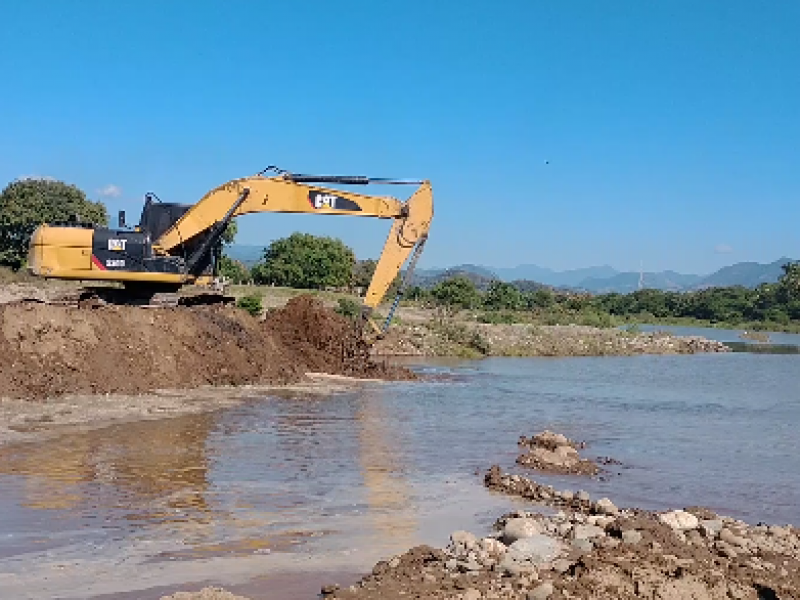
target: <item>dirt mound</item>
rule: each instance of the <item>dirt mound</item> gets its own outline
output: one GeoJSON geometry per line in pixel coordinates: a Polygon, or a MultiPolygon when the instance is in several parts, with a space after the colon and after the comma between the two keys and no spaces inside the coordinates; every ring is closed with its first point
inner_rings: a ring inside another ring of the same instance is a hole
{"type": "Polygon", "coordinates": [[[309,297],[298,297],[262,322],[233,307],[207,306],[147,309],[132,307],[77,308],[32,302],[22,302],[0,305],[0,397],[43,398],[72,393],[140,393],[156,389],[197,387],[204,385],[280,384],[297,382],[309,371],[371,378],[413,378],[413,374],[403,369],[371,360],[366,346],[351,323],[309,297]]]}
{"type": "Polygon", "coordinates": [[[376,362],[370,358],[370,347],[365,341],[356,322],[325,308],[321,302],[313,297],[304,295],[293,298],[284,307],[270,311],[265,321],[265,327],[274,339],[278,339],[295,361],[301,362],[307,372],[322,372],[340,374],[356,377],[391,379],[406,379],[414,377],[410,371],[384,362],[376,362]]]}

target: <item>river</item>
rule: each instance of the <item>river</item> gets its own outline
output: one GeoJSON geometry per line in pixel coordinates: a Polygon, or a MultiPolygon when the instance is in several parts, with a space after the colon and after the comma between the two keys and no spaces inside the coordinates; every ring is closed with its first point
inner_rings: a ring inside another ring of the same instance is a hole
{"type": "Polygon", "coordinates": [[[587,442],[586,456],[609,456],[622,462],[603,478],[537,477],[540,481],[609,498],[619,505],[656,509],[700,505],[753,522],[800,523],[800,380],[800,356],[738,352],[728,354],[550,359],[497,359],[426,362],[415,367],[443,377],[418,383],[375,383],[324,398],[288,394],[254,399],[242,405],[207,414],[119,425],[88,432],[67,434],[50,443],[12,445],[0,450],[0,598],[156,599],[168,590],[196,589],[205,583],[221,584],[256,598],[312,598],[325,579],[353,580],[378,560],[422,542],[442,547],[454,528],[484,533],[498,514],[520,505],[519,501],[488,493],[482,486],[482,473],[494,463],[513,470],[517,438],[548,428],[587,442]]]}

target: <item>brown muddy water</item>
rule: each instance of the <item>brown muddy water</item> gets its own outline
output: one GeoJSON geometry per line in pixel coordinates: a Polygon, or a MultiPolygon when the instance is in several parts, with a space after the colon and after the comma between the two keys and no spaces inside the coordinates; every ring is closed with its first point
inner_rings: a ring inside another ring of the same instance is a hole
{"type": "Polygon", "coordinates": [[[118,425],[84,433],[71,433],[42,444],[17,444],[0,449],[0,598],[43,598],[150,599],[172,591],[216,583],[255,598],[314,598],[321,582],[353,580],[379,560],[423,542],[442,547],[453,530],[485,531],[499,514],[520,503],[484,490],[481,475],[494,462],[512,469],[518,437],[548,428],[587,442],[585,456],[609,456],[623,462],[602,478],[539,476],[539,481],[610,497],[619,505],[654,509],[701,505],[755,523],[800,523],[800,356],[734,353],[730,354],[556,359],[497,359],[419,364],[418,369],[450,375],[443,380],[408,383],[370,383],[326,397],[278,394],[206,414],[118,425]]]}

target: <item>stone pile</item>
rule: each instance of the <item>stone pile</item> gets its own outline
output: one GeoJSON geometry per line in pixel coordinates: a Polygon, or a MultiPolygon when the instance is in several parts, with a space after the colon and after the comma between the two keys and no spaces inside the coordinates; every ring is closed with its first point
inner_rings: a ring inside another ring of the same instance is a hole
{"type": "Polygon", "coordinates": [[[486,475],[485,482],[491,489],[517,495],[561,509],[553,516],[520,510],[498,518],[490,534],[480,537],[465,531],[455,531],[443,550],[422,546],[377,564],[372,573],[350,588],[342,590],[328,588],[329,596],[364,599],[449,598],[461,600],[499,600],[503,599],[546,600],[578,599],[725,600],[800,599],[800,530],[791,526],[753,525],[700,508],[657,512],[617,507],[608,497],[594,501],[584,492],[559,491],[526,478],[504,473],[495,465],[486,475]]]}
{"type": "Polygon", "coordinates": [[[595,475],[600,471],[597,464],[590,460],[581,459],[577,448],[585,446],[568,439],[564,435],[551,432],[547,430],[529,438],[522,435],[517,445],[525,450],[519,455],[516,461],[520,465],[539,470],[557,473],[566,474],[595,475]]]}

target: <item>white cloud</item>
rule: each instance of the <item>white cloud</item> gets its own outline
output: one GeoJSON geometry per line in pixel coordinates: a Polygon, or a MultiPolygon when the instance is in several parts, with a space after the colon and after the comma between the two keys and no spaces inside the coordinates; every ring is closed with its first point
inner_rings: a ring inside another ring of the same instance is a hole
{"type": "Polygon", "coordinates": [[[97,190],[97,194],[101,196],[107,198],[115,198],[120,197],[122,193],[122,189],[118,186],[113,184],[108,184],[102,188],[97,190]]]}
{"type": "Polygon", "coordinates": [[[22,175],[17,177],[17,181],[30,180],[56,181],[55,177],[44,175],[28,174],[30,175],[22,175]]]}
{"type": "Polygon", "coordinates": [[[722,243],[715,245],[715,252],[719,254],[728,254],[733,252],[733,248],[729,245],[722,243]]]}

